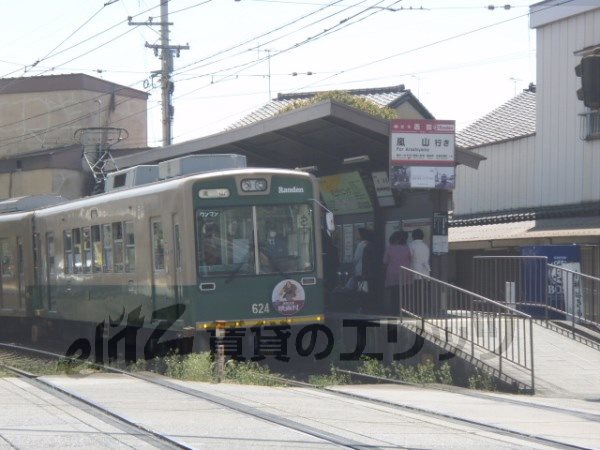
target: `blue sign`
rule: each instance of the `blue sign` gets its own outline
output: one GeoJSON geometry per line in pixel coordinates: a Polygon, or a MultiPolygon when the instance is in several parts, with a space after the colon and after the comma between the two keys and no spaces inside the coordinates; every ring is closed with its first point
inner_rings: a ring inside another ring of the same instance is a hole
{"type": "MultiPolygon", "coordinates": [[[[525,297],[527,302],[545,304],[562,312],[573,307],[566,304],[573,300],[571,294],[565,292],[563,276],[556,270],[542,266],[538,259],[524,265],[524,277],[527,281],[525,289],[525,297]],[[545,295],[538,295],[541,289],[545,295]],[[534,263],[537,267],[529,267],[534,263]]],[[[547,264],[564,267],[571,270],[579,271],[580,259],[580,248],[576,245],[544,245],[540,246],[533,246],[521,247],[522,256],[546,256],[547,264]]],[[[546,315],[544,309],[531,306],[526,312],[535,316],[546,315]]],[[[553,311],[547,316],[552,319],[565,319],[566,315],[553,311]]]]}

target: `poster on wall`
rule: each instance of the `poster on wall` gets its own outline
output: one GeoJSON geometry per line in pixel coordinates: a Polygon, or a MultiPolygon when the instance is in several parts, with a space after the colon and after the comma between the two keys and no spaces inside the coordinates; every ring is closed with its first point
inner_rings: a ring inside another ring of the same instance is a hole
{"type": "Polygon", "coordinates": [[[366,189],[363,180],[357,171],[322,177],[319,180],[320,187],[322,196],[329,209],[335,214],[351,214],[372,212],[373,208],[370,197],[366,189]]]}
{"type": "Polygon", "coordinates": [[[390,122],[390,184],[393,189],[422,188],[453,190],[455,186],[455,121],[447,120],[395,119],[390,122]]]}
{"type": "Polygon", "coordinates": [[[383,207],[390,206],[394,206],[395,204],[389,180],[389,173],[382,171],[372,172],[372,177],[374,185],[379,206],[383,207]]]}
{"type": "Polygon", "coordinates": [[[445,212],[441,212],[437,213],[434,213],[433,220],[432,253],[438,255],[448,253],[448,214],[445,212]]]}
{"type": "MultiPolygon", "coordinates": [[[[548,304],[557,309],[566,311],[569,314],[573,314],[577,317],[584,317],[584,304],[582,292],[582,288],[579,277],[570,277],[563,271],[548,267],[547,270],[547,286],[548,304]]],[[[521,247],[521,252],[523,256],[546,256],[548,259],[548,264],[579,273],[581,269],[580,262],[580,248],[576,245],[543,245],[541,246],[535,246],[521,247]]]]}

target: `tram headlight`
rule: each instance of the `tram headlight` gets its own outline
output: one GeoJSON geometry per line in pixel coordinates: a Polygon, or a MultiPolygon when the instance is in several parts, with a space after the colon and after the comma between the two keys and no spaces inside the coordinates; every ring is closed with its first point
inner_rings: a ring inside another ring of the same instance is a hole
{"type": "Polygon", "coordinates": [[[267,180],[262,178],[258,179],[243,179],[241,182],[241,190],[244,192],[263,192],[267,190],[267,180]]]}

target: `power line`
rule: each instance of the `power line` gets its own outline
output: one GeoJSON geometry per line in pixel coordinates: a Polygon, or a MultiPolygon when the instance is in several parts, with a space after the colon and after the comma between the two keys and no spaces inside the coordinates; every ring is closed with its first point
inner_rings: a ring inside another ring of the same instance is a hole
{"type": "MultiPolygon", "coordinates": [[[[421,50],[443,43],[475,33],[525,17],[531,15],[528,13],[504,20],[468,31],[451,36],[411,49],[400,52],[381,58],[357,65],[340,71],[330,76],[318,81],[305,85],[295,91],[306,88],[346,73],[391,59],[396,57],[401,56],[421,50]]],[[[537,10],[536,12],[540,12],[554,7],[564,5],[575,0],[565,0],[560,3],[554,4],[542,9],[537,10]]]]}
{"type": "Polygon", "coordinates": [[[326,9],[343,1],[344,0],[337,0],[329,4],[312,12],[294,19],[290,22],[288,22],[271,30],[251,38],[205,57],[182,66],[174,75],[185,73],[184,69],[198,64],[246,45],[251,42],[256,41],[283,29],[305,19],[326,9]]]}

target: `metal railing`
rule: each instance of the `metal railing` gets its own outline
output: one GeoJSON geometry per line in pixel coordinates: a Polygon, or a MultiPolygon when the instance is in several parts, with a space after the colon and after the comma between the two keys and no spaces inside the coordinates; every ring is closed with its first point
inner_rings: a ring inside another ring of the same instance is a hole
{"type": "Polygon", "coordinates": [[[481,295],[503,303],[511,307],[531,314],[535,319],[550,320],[563,320],[570,321],[574,330],[575,324],[583,324],[600,330],[600,278],[580,273],[569,268],[548,264],[548,258],[544,256],[475,256],[473,260],[473,291],[481,295]]]}
{"type": "Polygon", "coordinates": [[[563,313],[572,324],[573,330],[575,329],[575,324],[582,324],[594,327],[600,331],[600,278],[581,273],[559,266],[548,264],[549,288],[554,290],[556,295],[562,295],[562,304],[558,304],[563,308],[557,309],[549,307],[559,313],[563,313]]]}
{"type": "Polygon", "coordinates": [[[404,324],[412,324],[419,330],[439,332],[443,335],[442,339],[448,342],[455,336],[462,344],[462,351],[489,365],[497,361],[498,372],[514,379],[515,369],[522,377],[522,370],[530,377],[531,391],[535,387],[534,372],[533,320],[530,315],[481,295],[422,274],[401,266],[399,295],[400,307],[400,322],[404,324]]]}

